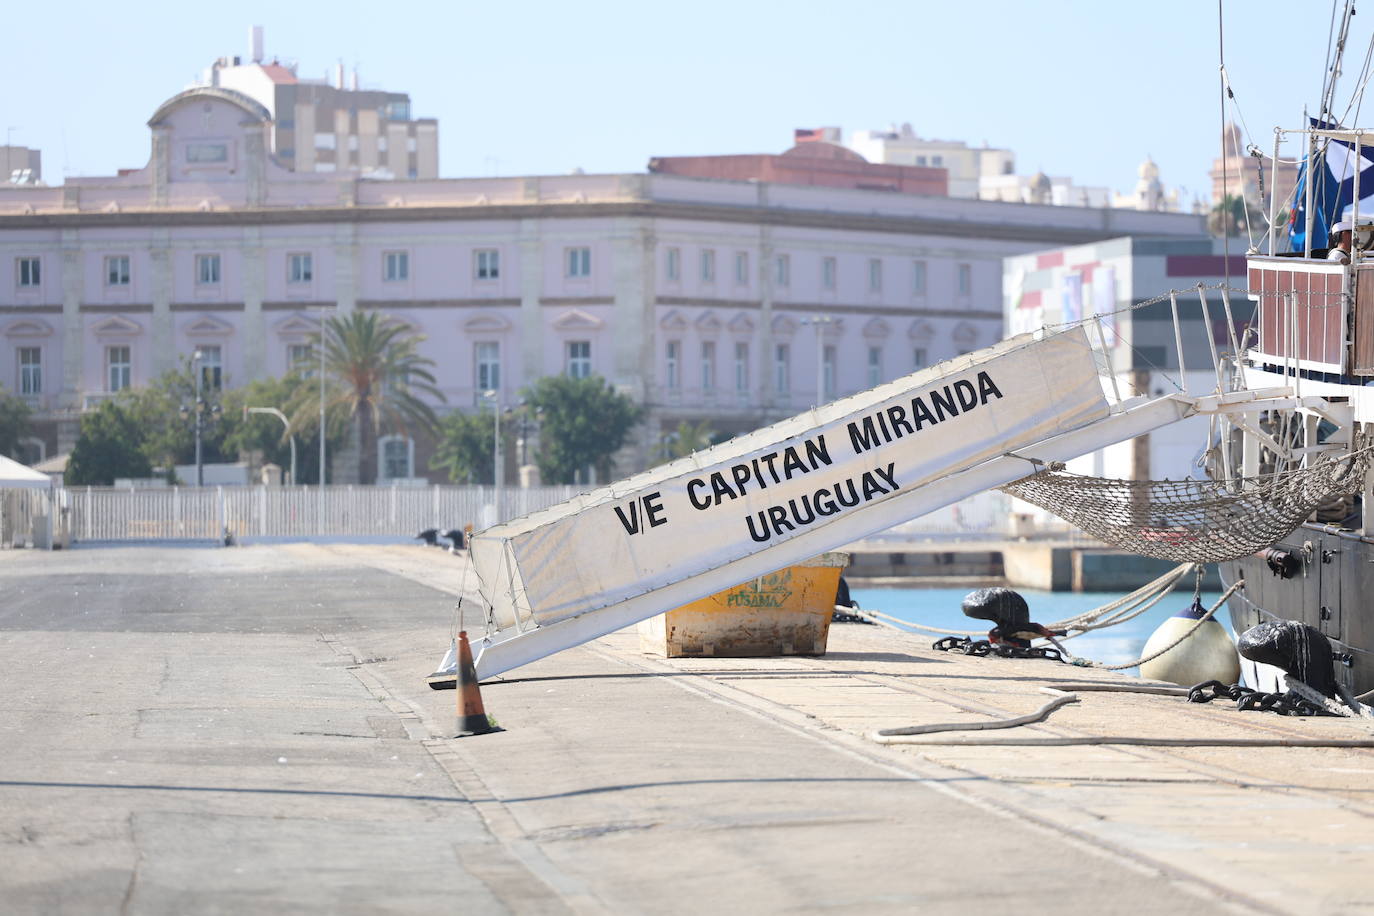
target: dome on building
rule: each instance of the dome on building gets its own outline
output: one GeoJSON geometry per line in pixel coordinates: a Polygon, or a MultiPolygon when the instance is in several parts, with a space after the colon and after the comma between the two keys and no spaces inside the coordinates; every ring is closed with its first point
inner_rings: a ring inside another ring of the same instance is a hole
{"type": "Polygon", "coordinates": [[[1147,155],[1146,159],[1141,163],[1138,169],[1138,177],[1143,181],[1149,182],[1158,180],[1159,174],[1159,168],[1153,161],[1151,156],[1147,155]]]}

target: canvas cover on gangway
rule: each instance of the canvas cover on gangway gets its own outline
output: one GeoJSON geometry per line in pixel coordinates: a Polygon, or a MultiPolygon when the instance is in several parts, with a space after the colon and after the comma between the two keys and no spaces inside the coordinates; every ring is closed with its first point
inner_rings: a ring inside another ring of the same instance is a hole
{"type": "Polygon", "coordinates": [[[1024,335],[820,407],[483,532],[472,539],[472,557],[490,613],[490,630],[480,644],[477,676],[488,677],[737,584],[825,552],[1027,474],[1041,461],[1067,460],[1178,420],[1191,412],[1190,400],[1168,397],[1109,403],[1100,364],[1083,326],[1046,336],[1024,335]]]}

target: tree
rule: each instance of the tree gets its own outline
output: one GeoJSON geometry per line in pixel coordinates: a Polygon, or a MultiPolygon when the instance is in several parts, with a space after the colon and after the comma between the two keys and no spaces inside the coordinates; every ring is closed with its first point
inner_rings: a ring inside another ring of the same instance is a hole
{"type": "Polygon", "coordinates": [[[660,456],[665,461],[685,457],[714,444],[714,432],[708,421],[703,420],[696,423],[680,422],[675,430],[662,436],[660,443],[660,456]]]}
{"type": "MultiPolygon", "coordinates": [[[[371,310],[329,318],[323,327],[327,423],[332,427],[331,437],[355,423],[359,433],[360,483],[374,484],[377,474],[377,440],[379,432],[434,431],[439,423],[432,407],[417,395],[426,395],[441,404],[445,399],[431,371],[434,361],[418,354],[417,347],[424,337],[410,332],[408,326],[371,310]]],[[[293,427],[310,431],[318,427],[318,395],[309,393],[303,385],[289,412],[293,427]]]]}
{"type": "Polygon", "coordinates": [[[28,434],[30,410],[28,406],[21,398],[5,393],[3,387],[0,387],[0,455],[16,458],[20,458],[19,441],[28,434]]]}
{"type": "Polygon", "coordinates": [[[1207,225],[1209,233],[1215,236],[1247,236],[1247,212],[1250,227],[1267,228],[1267,222],[1263,214],[1253,207],[1242,196],[1228,195],[1222,201],[1214,206],[1208,214],[1207,225]]]}
{"type": "Polygon", "coordinates": [[[146,478],[152,474],[152,466],[145,452],[146,441],[143,428],[138,417],[126,401],[112,400],[103,403],[95,410],[82,416],[79,436],[70,456],[64,478],[68,484],[111,486],[116,478],[146,478]]]}
{"type": "Polygon", "coordinates": [[[436,451],[430,462],[430,468],[447,471],[450,481],[474,483],[494,483],[494,421],[490,412],[467,414],[455,411],[442,419],[439,424],[436,451]]]}
{"type": "Polygon", "coordinates": [[[551,376],[542,378],[521,392],[529,408],[544,411],[540,431],[541,447],[536,459],[543,480],[550,483],[575,483],[577,472],[588,466],[595,466],[599,479],[610,480],[613,454],[622,447],[644,412],[627,397],[615,391],[599,375],[576,379],[565,376],[551,376]]]}

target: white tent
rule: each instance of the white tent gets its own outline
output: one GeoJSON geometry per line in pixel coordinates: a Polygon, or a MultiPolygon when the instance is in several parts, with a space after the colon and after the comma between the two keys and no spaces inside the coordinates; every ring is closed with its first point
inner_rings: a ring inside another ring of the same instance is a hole
{"type": "Polygon", "coordinates": [[[0,454],[0,489],[20,488],[27,489],[49,489],[52,485],[52,480],[47,474],[34,470],[0,454]]]}

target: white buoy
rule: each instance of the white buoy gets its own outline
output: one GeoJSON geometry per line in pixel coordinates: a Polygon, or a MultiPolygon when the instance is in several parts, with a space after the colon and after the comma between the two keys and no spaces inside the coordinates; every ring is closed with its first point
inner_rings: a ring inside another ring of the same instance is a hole
{"type": "MultiPolygon", "coordinates": [[[[1178,645],[1156,658],[1140,665],[1141,677],[1169,682],[1187,687],[1210,680],[1216,680],[1228,685],[1238,683],[1240,675],[1240,664],[1236,648],[1222,624],[1214,618],[1206,621],[1190,636],[1178,645]]],[[[1192,606],[1165,620],[1148,639],[1142,652],[1143,657],[1149,656],[1183,636],[1206,614],[1206,609],[1196,599],[1192,606]]]]}

